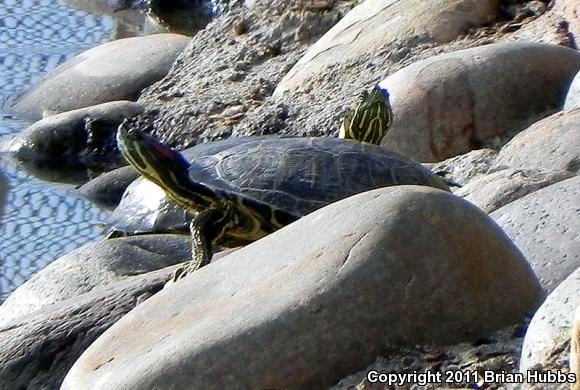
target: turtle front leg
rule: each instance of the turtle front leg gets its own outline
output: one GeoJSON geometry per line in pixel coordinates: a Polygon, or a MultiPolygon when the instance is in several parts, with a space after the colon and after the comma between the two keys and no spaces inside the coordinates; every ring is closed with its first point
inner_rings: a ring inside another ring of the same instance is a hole
{"type": "Polygon", "coordinates": [[[212,243],[219,239],[228,227],[235,223],[235,217],[230,211],[229,207],[218,208],[214,207],[199,213],[192,220],[190,224],[190,228],[192,248],[192,260],[185,263],[176,270],[170,282],[176,282],[189,274],[206,265],[210,262],[212,255],[212,243]]]}

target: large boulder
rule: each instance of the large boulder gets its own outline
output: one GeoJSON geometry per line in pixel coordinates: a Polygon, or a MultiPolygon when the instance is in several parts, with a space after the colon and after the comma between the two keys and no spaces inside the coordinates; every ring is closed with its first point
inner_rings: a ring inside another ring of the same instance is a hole
{"type": "Polygon", "coordinates": [[[539,119],[561,108],[564,96],[575,74],[580,68],[580,54],[576,50],[554,45],[531,43],[504,43],[487,45],[440,55],[417,62],[387,77],[380,85],[389,91],[394,114],[393,125],[382,143],[386,147],[420,161],[438,161],[480,147],[482,143],[495,137],[523,129],[539,119]]]}
{"type": "Polygon", "coordinates": [[[345,63],[354,58],[366,56],[370,53],[394,46],[398,43],[425,41],[442,42],[451,41],[475,25],[481,25],[494,19],[499,9],[497,0],[447,0],[443,1],[427,0],[406,0],[400,1],[366,0],[353,9],[313,45],[280,82],[274,93],[279,95],[287,91],[314,87],[313,79],[322,78],[325,69],[335,67],[345,63]]]}
{"type": "Polygon", "coordinates": [[[580,108],[569,111],[562,111],[541,120],[518,134],[502,148],[496,160],[496,166],[507,166],[515,168],[535,168],[545,170],[566,170],[572,172],[580,172],[580,108]]]}
{"type": "Polygon", "coordinates": [[[315,211],[296,222],[194,273],[140,305],[101,336],[74,365],[63,383],[62,389],[119,389],[170,388],[175,389],[322,388],[367,365],[387,346],[474,340],[502,327],[520,321],[544,299],[538,281],[520,252],[491,219],[467,202],[447,192],[415,186],[397,186],[362,193],[315,211]]]}
{"type": "Polygon", "coordinates": [[[136,100],[142,90],[165,76],[176,58],[190,41],[189,37],[173,34],[157,34],[149,36],[128,38],[106,43],[81,53],[58,67],[46,76],[44,80],[18,99],[11,108],[13,112],[28,119],[37,120],[44,116],[117,100],[136,100]]]}
{"type": "Polygon", "coordinates": [[[551,291],[557,286],[580,265],[580,176],[576,176],[557,183],[531,193],[489,214],[502,228],[512,240],[522,251],[530,263],[544,288],[551,291]]]}
{"type": "Polygon", "coordinates": [[[42,307],[72,298],[102,286],[136,275],[167,267],[191,259],[191,240],[189,236],[164,234],[166,235],[145,235],[107,240],[87,244],[59,258],[40,271],[14,291],[0,307],[0,326],[16,318],[39,309],[42,307]]]}

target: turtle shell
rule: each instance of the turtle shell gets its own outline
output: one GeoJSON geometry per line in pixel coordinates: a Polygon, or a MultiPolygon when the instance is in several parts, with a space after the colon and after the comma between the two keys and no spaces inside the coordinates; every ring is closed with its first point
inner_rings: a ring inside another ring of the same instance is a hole
{"type": "MultiPolygon", "coordinates": [[[[429,186],[449,190],[442,179],[420,164],[406,157],[378,146],[333,138],[293,138],[245,137],[197,145],[182,154],[192,163],[189,173],[191,180],[201,182],[220,193],[239,193],[295,215],[304,215],[333,202],[364,191],[387,186],[408,184],[429,186]]],[[[143,179],[139,179],[128,187],[121,202],[110,218],[116,229],[129,232],[139,232],[184,229],[190,217],[185,210],[166,198],[161,188],[143,179]]]]}

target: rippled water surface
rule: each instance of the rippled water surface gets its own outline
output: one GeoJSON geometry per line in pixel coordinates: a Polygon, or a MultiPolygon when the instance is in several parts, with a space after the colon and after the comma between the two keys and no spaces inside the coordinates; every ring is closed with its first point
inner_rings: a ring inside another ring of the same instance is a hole
{"type": "MultiPolygon", "coordinates": [[[[100,223],[106,216],[89,202],[76,195],[70,186],[50,184],[37,180],[0,159],[0,169],[8,181],[9,189],[6,206],[0,222],[0,300],[40,269],[56,258],[90,241],[96,240],[104,234],[100,223]]],[[[11,117],[6,110],[17,95],[36,83],[45,74],[67,59],[89,48],[109,40],[112,36],[113,22],[107,18],[67,7],[56,0],[0,0],[0,135],[5,135],[22,130],[27,124],[11,117]]]]}

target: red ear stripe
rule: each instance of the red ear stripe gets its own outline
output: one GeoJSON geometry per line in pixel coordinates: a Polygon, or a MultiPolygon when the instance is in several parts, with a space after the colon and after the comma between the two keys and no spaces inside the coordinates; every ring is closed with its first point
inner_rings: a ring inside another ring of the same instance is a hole
{"type": "Polygon", "coordinates": [[[175,152],[171,149],[164,145],[156,142],[151,145],[155,150],[157,154],[161,155],[162,157],[167,159],[174,158],[175,152]]]}

